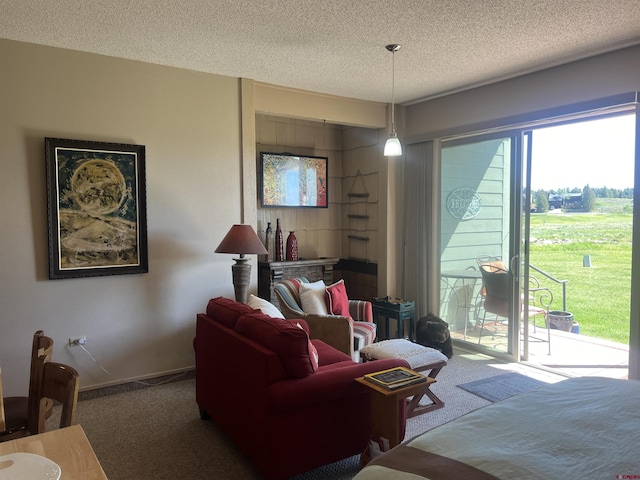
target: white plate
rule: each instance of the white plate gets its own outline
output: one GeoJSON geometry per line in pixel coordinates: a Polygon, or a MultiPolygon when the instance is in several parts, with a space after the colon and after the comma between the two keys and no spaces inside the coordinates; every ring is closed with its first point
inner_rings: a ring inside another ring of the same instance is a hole
{"type": "Polygon", "coordinates": [[[61,469],[56,463],[45,457],[29,453],[14,453],[3,456],[0,456],[0,480],[59,480],[61,475],[61,469]]]}

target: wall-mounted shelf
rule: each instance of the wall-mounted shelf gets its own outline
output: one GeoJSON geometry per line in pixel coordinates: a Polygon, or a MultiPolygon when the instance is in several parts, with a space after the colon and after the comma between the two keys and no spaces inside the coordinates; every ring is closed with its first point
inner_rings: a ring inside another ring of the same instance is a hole
{"type": "Polygon", "coordinates": [[[368,219],[370,218],[369,215],[353,214],[348,214],[347,216],[348,218],[361,219],[368,219]]]}
{"type": "Polygon", "coordinates": [[[347,236],[349,239],[356,240],[364,241],[368,241],[370,240],[369,237],[360,236],[356,235],[349,235],[347,236]]]}
{"type": "Polygon", "coordinates": [[[351,192],[347,194],[349,196],[347,197],[360,198],[367,198],[369,197],[369,193],[351,193],[351,192]]]}

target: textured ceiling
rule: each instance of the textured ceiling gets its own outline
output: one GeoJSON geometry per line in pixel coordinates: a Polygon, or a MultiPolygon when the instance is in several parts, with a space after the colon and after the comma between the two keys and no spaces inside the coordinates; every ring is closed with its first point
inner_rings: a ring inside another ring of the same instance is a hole
{"type": "Polygon", "coordinates": [[[249,78],[263,82],[336,95],[383,102],[390,102],[392,77],[392,55],[383,46],[398,42],[403,48],[395,54],[395,97],[397,103],[407,103],[466,89],[640,43],[640,0],[376,0],[0,0],[0,37],[230,76],[249,78]]]}

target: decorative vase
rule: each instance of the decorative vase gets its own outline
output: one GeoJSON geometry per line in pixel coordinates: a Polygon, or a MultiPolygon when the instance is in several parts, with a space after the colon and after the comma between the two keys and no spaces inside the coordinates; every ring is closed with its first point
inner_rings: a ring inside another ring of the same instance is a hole
{"type": "Polygon", "coordinates": [[[267,251],[266,260],[266,261],[270,261],[273,260],[273,241],[272,243],[273,231],[271,226],[271,222],[268,222],[268,225],[266,230],[265,239],[265,247],[267,251]]]}
{"type": "Polygon", "coordinates": [[[277,220],[275,236],[275,261],[282,261],[285,259],[284,254],[284,246],[283,235],[280,224],[280,220],[278,218],[277,220]]]}
{"type": "Polygon", "coordinates": [[[286,244],[286,261],[296,261],[299,259],[298,254],[298,246],[297,239],[295,236],[293,231],[291,231],[288,236],[286,244]]]}

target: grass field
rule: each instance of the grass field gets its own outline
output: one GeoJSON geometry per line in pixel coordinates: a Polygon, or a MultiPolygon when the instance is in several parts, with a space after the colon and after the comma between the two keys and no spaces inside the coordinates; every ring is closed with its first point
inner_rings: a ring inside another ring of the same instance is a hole
{"type": "MultiPolygon", "coordinates": [[[[631,200],[609,199],[599,202],[596,213],[561,213],[531,214],[531,232],[530,263],[558,279],[567,280],[567,311],[573,313],[575,321],[579,322],[581,334],[628,344],[629,338],[629,321],[632,237],[632,215],[628,213],[631,200]],[[584,255],[590,255],[591,267],[583,267],[584,255]]],[[[544,286],[550,287],[555,294],[551,310],[562,310],[562,286],[551,284],[544,280],[544,286]]]]}

